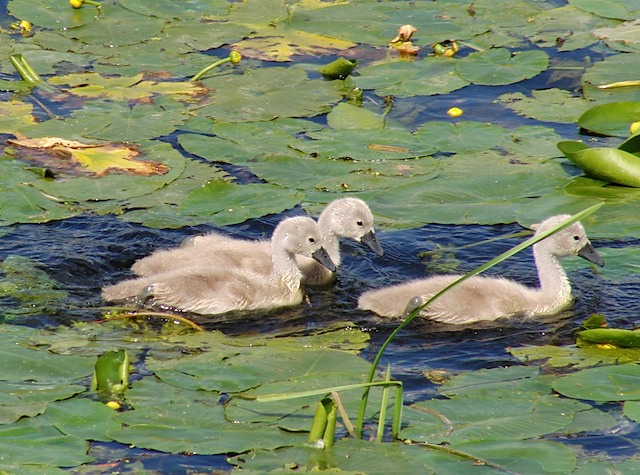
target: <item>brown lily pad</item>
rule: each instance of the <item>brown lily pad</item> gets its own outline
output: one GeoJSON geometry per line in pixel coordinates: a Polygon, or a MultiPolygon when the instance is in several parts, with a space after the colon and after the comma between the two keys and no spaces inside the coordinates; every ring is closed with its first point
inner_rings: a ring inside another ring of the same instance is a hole
{"type": "Polygon", "coordinates": [[[19,137],[15,139],[9,139],[8,143],[14,147],[7,148],[7,152],[16,158],[50,170],[55,174],[63,173],[70,176],[92,176],[99,177],[114,173],[146,176],[153,175],[163,175],[169,171],[167,166],[158,162],[138,159],[139,153],[136,146],[113,143],[106,143],[88,144],[55,137],[47,137],[33,138],[19,137]]]}

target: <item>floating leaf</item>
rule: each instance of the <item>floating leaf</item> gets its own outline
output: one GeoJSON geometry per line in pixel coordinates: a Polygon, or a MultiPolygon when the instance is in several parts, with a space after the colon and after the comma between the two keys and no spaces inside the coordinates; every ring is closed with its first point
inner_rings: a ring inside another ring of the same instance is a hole
{"type": "Polygon", "coordinates": [[[529,346],[514,348],[508,348],[509,352],[522,361],[528,363],[536,363],[557,368],[564,368],[569,367],[576,369],[590,367],[605,364],[609,365],[623,363],[636,362],[640,361],[640,350],[628,349],[603,349],[592,347],[558,346],[547,345],[529,346]]]}
{"type": "Polygon", "coordinates": [[[640,366],[628,364],[599,367],[586,369],[559,378],[553,385],[554,390],[565,396],[578,399],[597,401],[603,402],[610,401],[640,400],[640,366]]]}
{"type": "Polygon", "coordinates": [[[628,81],[634,79],[638,79],[638,71],[636,61],[630,61],[629,55],[623,54],[609,56],[604,59],[593,64],[582,76],[582,83],[584,96],[589,100],[601,102],[617,102],[636,101],[640,100],[640,86],[625,87],[606,89],[599,88],[598,86],[624,81],[628,81]]]}
{"type": "Polygon", "coordinates": [[[135,100],[152,97],[153,95],[161,94],[181,95],[187,97],[204,94],[205,89],[192,82],[159,82],[144,80],[142,73],[132,77],[116,77],[106,78],[96,73],[85,73],[63,76],[55,76],[47,82],[56,85],[69,85],[68,93],[86,97],[107,97],[116,99],[135,100]]]}
{"type": "Polygon", "coordinates": [[[544,52],[536,50],[529,50],[512,54],[507,48],[496,48],[474,53],[459,60],[456,69],[462,78],[475,84],[484,85],[503,85],[515,83],[533,77],[547,69],[549,61],[547,56],[544,52]]]}
{"type": "Polygon", "coordinates": [[[585,11],[607,18],[623,20],[628,20],[635,19],[640,12],[636,3],[631,0],[611,0],[606,3],[600,2],[597,0],[569,0],[570,4],[585,11]]]}
{"type": "Polygon", "coordinates": [[[33,107],[32,104],[14,100],[0,102],[0,133],[5,133],[12,134],[21,127],[35,123],[35,120],[32,114],[33,107]]]}
{"type": "Polygon", "coordinates": [[[342,96],[339,89],[339,81],[310,80],[302,69],[276,67],[278,68],[248,69],[241,76],[236,74],[204,79],[202,82],[216,89],[217,93],[214,103],[199,109],[200,116],[213,118],[219,121],[234,122],[273,120],[278,117],[299,117],[312,116],[324,111],[328,106],[338,102],[342,96]]]}
{"type": "Polygon", "coordinates": [[[620,149],[608,148],[591,148],[582,142],[572,141],[565,141],[558,143],[558,147],[570,160],[581,168],[589,175],[595,178],[632,187],[640,187],[640,157],[620,149]]]}
{"type": "Polygon", "coordinates": [[[568,91],[554,88],[553,89],[537,90],[531,91],[531,98],[519,92],[502,94],[498,99],[499,103],[503,104],[520,115],[538,120],[547,122],[570,123],[575,123],[578,117],[591,107],[591,103],[582,98],[575,96],[568,91]]]}
{"type": "Polygon", "coordinates": [[[186,215],[194,215],[214,223],[222,225],[240,223],[250,218],[270,214],[275,214],[294,207],[302,201],[302,195],[297,192],[285,189],[269,184],[255,184],[239,185],[220,180],[214,180],[193,191],[182,204],[180,211],[186,215]]]}
{"type": "Polygon", "coordinates": [[[637,101],[633,102],[616,102],[599,105],[591,108],[583,113],[578,120],[578,124],[583,128],[600,134],[627,137],[629,133],[630,124],[640,120],[640,102],[637,101]]]}
{"type": "Polygon", "coordinates": [[[99,177],[110,173],[125,172],[138,175],[160,175],[168,173],[168,168],[161,163],[150,161],[142,161],[135,159],[139,154],[135,148],[119,144],[87,144],[55,137],[42,137],[38,138],[32,138],[8,139],[9,143],[15,146],[30,149],[36,149],[41,153],[36,155],[22,151],[15,154],[20,158],[29,161],[39,163],[44,167],[52,169],[56,172],[61,171],[71,175],[91,174],[99,177]],[[86,171],[78,170],[76,164],[82,165],[86,171]]]}
{"type": "Polygon", "coordinates": [[[499,126],[486,123],[464,121],[455,123],[433,121],[427,123],[416,130],[415,135],[420,142],[436,147],[441,152],[457,153],[462,152],[471,152],[485,150],[501,145],[510,138],[507,129],[499,126]]]}
{"type": "Polygon", "coordinates": [[[392,96],[410,97],[422,95],[430,95],[445,94],[463,88],[470,82],[462,78],[456,73],[457,59],[431,56],[421,61],[410,62],[406,61],[389,61],[365,67],[358,70],[359,75],[354,78],[355,83],[362,89],[371,89],[381,96],[394,95],[392,96]]]}

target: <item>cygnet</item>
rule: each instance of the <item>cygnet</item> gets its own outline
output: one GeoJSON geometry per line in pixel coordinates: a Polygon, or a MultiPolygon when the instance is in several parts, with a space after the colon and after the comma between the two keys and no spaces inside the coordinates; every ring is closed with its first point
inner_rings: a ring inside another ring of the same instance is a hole
{"type": "MultiPolygon", "coordinates": [[[[451,324],[466,324],[479,321],[491,321],[502,317],[519,316],[527,318],[539,315],[553,315],[569,307],[572,302],[571,285],[558,258],[567,256],[578,255],[599,266],[603,266],[604,262],[590,243],[581,224],[576,222],[533,245],[533,253],[541,287],[529,287],[508,279],[479,276],[473,276],[447,291],[422,310],[421,315],[433,321],[451,324]]],[[[442,289],[461,277],[460,275],[442,275],[413,281],[363,293],[358,300],[358,308],[372,311],[383,317],[402,317],[424,303],[442,289]]],[[[540,233],[568,219],[570,215],[559,215],[547,219],[533,228],[540,233]]]]}
{"type": "Polygon", "coordinates": [[[293,217],[283,220],[276,228],[269,244],[272,259],[270,269],[238,265],[237,253],[219,253],[215,266],[199,263],[151,276],[128,280],[105,288],[102,295],[106,301],[142,300],[184,311],[205,314],[219,314],[234,310],[272,309],[277,307],[297,305],[302,301],[301,281],[302,275],[296,264],[295,255],[301,255],[315,259],[332,271],[336,269],[327,252],[322,246],[321,234],[315,221],[307,217],[293,217]]]}
{"type": "MultiPolygon", "coordinates": [[[[195,262],[215,264],[220,254],[235,253],[241,267],[262,268],[271,266],[271,252],[268,242],[233,238],[217,233],[211,233],[206,235],[189,238],[178,248],[158,251],[138,261],[132,266],[132,270],[139,276],[150,276],[179,269],[184,266],[191,267],[195,262]]],[[[373,216],[367,204],[361,199],[349,197],[335,200],[328,204],[318,218],[318,226],[322,235],[323,245],[336,267],[341,263],[339,241],[341,237],[348,238],[364,243],[379,256],[383,256],[383,250],[378,240],[373,227],[373,216]]],[[[335,273],[313,259],[297,254],[296,259],[303,276],[303,284],[311,286],[326,285],[334,279],[335,273]]]]}

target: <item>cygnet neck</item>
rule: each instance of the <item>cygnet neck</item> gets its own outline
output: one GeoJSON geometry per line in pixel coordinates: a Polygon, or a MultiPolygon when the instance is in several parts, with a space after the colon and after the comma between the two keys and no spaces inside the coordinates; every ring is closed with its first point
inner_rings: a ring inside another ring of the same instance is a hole
{"type": "Polygon", "coordinates": [[[549,309],[556,308],[571,300],[571,285],[566,273],[561,264],[559,257],[554,254],[545,246],[544,241],[533,245],[533,254],[539,278],[540,287],[536,291],[537,295],[538,307],[534,313],[544,313],[549,309]]]}

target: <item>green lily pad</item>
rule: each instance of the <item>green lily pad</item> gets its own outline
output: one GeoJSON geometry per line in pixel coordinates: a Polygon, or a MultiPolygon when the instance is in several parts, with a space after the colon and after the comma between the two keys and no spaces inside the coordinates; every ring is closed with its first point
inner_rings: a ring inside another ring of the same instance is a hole
{"type": "Polygon", "coordinates": [[[507,348],[510,353],[522,361],[530,363],[535,362],[544,366],[550,366],[556,368],[565,368],[569,367],[575,369],[591,367],[605,364],[609,365],[623,363],[636,362],[640,361],[640,350],[632,349],[603,349],[591,347],[540,345],[542,346],[529,346],[514,348],[507,348]]]}
{"type": "Polygon", "coordinates": [[[573,141],[565,141],[558,143],[558,147],[570,160],[581,168],[589,175],[595,178],[632,187],[640,187],[640,157],[620,149],[608,148],[591,148],[581,142],[573,141]]]}
{"type": "Polygon", "coordinates": [[[640,366],[626,364],[600,367],[585,369],[560,378],[553,385],[554,390],[565,396],[578,399],[598,401],[602,402],[609,401],[635,401],[640,400],[640,366]]]}
{"type": "Polygon", "coordinates": [[[496,48],[474,53],[459,60],[456,67],[457,71],[463,79],[475,84],[484,85],[505,85],[515,83],[533,77],[547,69],[549,61],[547,56],[544,52],[536,50],[528,50],[512,54],[507,48],[496,48]]]}
{"type": "Polygon", "coordinates": [[[575,123],[578,118],[591,107],[591,103],[564,90],[553,88],[554,89],[536,90],[531,91],[531,98],[520,92],[502,94],[498,99],[499,102],[518,114],[541,121],[563,123],[575,123]]]}
{"type": "Polygon", "coordinates": [[[582,83],[584,96],[589,100],[601,102],[635,102],[640,101],[640,86],[608,88],[605,89],[597,87],[614,83],[636,79],[638,75],[636,61],[630,61],[629,56],[624,54],[607,56],[606,58],[593,64],[582,76],[582,83]]]}
{"type": "Polygon", "coordinates": [[[217,91],[216,98],[213,104],[200,108],[198,112],[200,116],[227,122],[239,122],[271,120],[280,117],[302,117],[316,115],[326,111],[327,107],[337,102],[342,98],[339,89],[340,81],[310,80],[304,70],[293,68],[246,69],[242,75],[232,74],[205,79],[203,83],[217,91]]]}
{"type": "Polygon", "coordinates": [[[219,404],[220,394],[212,392],[187,390],[162,383],[151,376],[135,382],[127,394],[127,400],[135,409],[118,415],[117,420],[125,425],[121,429],[109,431],[107,435],[116,441],[144,448],[175,453],[184,452],[188,453],[209,454],[241,453],[255,448],[273,449],[302,442],[305,437],[299,434],[287,433],[267,424],[246,424],[229,421],[225,418],[223,405],[219,404]]]}
{"type": "Polygon", "coordinates": [[[486,150],[496,147],[505,143],[510,138],[508,130],[502,127],[491,124],[476,122],[465,121],[454,123],[433,121],[427,123],[416,130],[415,135],[420,142],[436,147],[441,152],[455,153],[464,152],[472,152],[486,150]]]}
{"type": "Polygon", "coordinates": [[[269,184],[253,184],[239,185],[221,180],[213,180],[190,193],[181,206],[181,213],[188,216],[197,216],[201,219],[206,219],[217,224],[222,225],[241,223],[250,218],[272,214],[276,214],[294,207],[302,201],[303,195],[295,191],[285,189],[269,184]]]}
{"type": "Polygon", "coordinates": [[[578,124],[583,128],[600,134],[607,135],[626,137],[630,135],[629,128],[632,122],[640,121],[640,102],[617,102],[604,104],[593,107],[583,113],[578,120],[578,124]]]}
{"type": "Polygon", "coordinates": [[[38,466],[65,467],[71,467],[91,462],[93,458],[87,455],[88,442],[83,439],[63,434],[47,420],[39,418],[24,418],[14,424],[8,425],[0,425],[0,450],[3,454],[2,464],[26,465],[38,470],[38,466]],[[24,462],[28,460],[28,465],[24,462]]]}
{"type": "Polygon", "coordinates": [[[392,96],[411,97],[421,95],[429,95],[445,94],[463,88],[470,82],[462,78],[456,72],[457,59],[431,56],[421,61],[410,62],[406,61],[390,61],[371,65],[358,70],[358,76],[354,78],[356,85],[362,89],[371,89],[381,96],[394,95],[392,96]]]}
{"type": "Polygon", "coordinates": [[[604,4],[595,0],[569,0],[570,4],[585,11],[589,12],[602,17],[623,20],[631,20],[636,18],[640,14],[640,10],[637,5],[633,0],[612,0],[604,4]]]}

